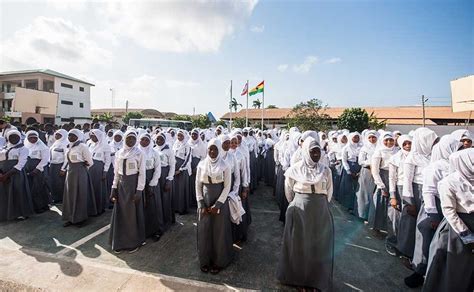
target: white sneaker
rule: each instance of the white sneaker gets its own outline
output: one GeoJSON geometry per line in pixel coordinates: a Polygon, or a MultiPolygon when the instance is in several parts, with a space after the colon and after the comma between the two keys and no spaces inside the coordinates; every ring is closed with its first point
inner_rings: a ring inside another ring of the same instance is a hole
{"type": "Polygon", "coordinates": [[[136,247],[136,248],[129,251],[127,252],[130,254],[132,254],[138,251],[139,249],[139,247],[136,247]]]}

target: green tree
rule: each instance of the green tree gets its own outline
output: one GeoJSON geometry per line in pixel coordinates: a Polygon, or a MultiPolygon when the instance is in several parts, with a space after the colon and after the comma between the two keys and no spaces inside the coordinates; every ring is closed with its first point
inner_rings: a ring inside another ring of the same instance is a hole
{"type": "Polygon", "coordinates": [[[340,129],[347,129],[352,132],[357,131],[361,132],[363,130],[369,128],[369,116],[366,110],[361,108],[346,108],[343,113],[339,116],[337,124],[340,129]]]}
{"type": "MultiPolygon", "coordinates": [[[[255,122],[252,126],[253,128],[260,129],[262,128],[262,124],[261,121],[259,122],[255,122]]],[[[263,130],[267,130],[268,129],[265,124],[265,121],[263,125],[263,130]]]]}
{"type": "Polygon", "coordinates": [[[260,100],[258,99],[256,100],[253,101],[253,106],[256,110],[257,108],[260,109],[262,104],[260,100]]]}
{"type": "Polygon", "coordinates": [[[186,115],[184,114],[182,115],[176,115],[171,118],[171,120],[188,121],[192,121],[192,117],[190,115],[186,115]]]}
{"type": "Polygon", "coordinates": [[[203,129],[207,128],[211,126],[211,122],[208,117],[209,116],[201,114],[193,117],[192,117],[191,121],[192,121],[193,128],[198,128],[203,129]]]}
{"type": "Polygon", "coordinates": [[[275,105],[271,104],[266,107],[268,109],[277,109],[279,108],[275,105]]]}
{"type": "Polygon", "coordinates": [[[230,104],[229,106],[232,111],[233,108],[234,112],[237,112],[238,108],[238,107],[242,107],[242,104],[238,103],[236,99],[234,98],[232,98],[231,102],[230,100],[230,104]]]}
{"type": "Polygon", "coordinates": [[[216,126],[216,127],[220,125],[220,126],[227,127],[227,125],[225,121],[223,120],[218,120],[220,121],[216,121],[214,125],[216,126]]]}
{"type": "Polygon", "coordinates": [[[369,128],[374,130],[385,129],[386,125],[386,120],[381,120],[380,122],[376,116],[375,115],[373,111],[369,116],[369,128]]]}
{"type": "Polygon", "coordinates": [[[318,99],[314,98],[306,102],[302,102],[294,106],[291,112],[288,117],[289,121],[288,126],[291,127],[298,127],[300,131],[313,130],[317,130],[324,131],[330,129],[330,116],[325,113],[327,106],[323,106],[322,101],[318,99]]]}
{"type": "Polygon", "coordinates": [[[94,116],[93,118],[95,118],[99,120],[100,121],[108,123],[114,122],[115,120],[112,114],[110,113],[102,113],[104,114],[94,116]]]}
{"type": "Polygon", "coordinates": [[[122,119],[125,124],[128,124],[130,119],[142,119],[144,117],[142,113],[138,112],[128,112],[122,119]]]}
{"type": "Polygon", "coordinates": [[[235,128],[244,128],[246,126],[246,122],[245,118],[238,118],[238,117],[232,120],[232,127],[235,128]]]}

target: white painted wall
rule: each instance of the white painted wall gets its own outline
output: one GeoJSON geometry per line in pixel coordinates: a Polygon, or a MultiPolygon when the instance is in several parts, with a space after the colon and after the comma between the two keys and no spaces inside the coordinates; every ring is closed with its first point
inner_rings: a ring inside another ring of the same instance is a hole
{"type": "Polygon", "coordinates": [[[54,78],[55,86],[55,92],[59,93],[58,108],[58,112],[56,118],[56,124],[60,125],[66,123],[62,121],[61,122],[61,118],[82,117],[90,117],[91,113],[90,108],[91,108],[90,99],[90,90],[91,86],[86,84],[73,81],[66,79],[56,77],[54,78]],[[73,102],[73,105],[69,105],[61,104],[61,100],[64,100],[73,102]],[[71,84],[73,87],[72,89],[61,86],[61,83],[71,84]],[[82,93],[79,89],[79,87],[84,87],[84,91],[82,93]],[[80,103],[84,104],[84,108],[80,108],[80,103]]]}

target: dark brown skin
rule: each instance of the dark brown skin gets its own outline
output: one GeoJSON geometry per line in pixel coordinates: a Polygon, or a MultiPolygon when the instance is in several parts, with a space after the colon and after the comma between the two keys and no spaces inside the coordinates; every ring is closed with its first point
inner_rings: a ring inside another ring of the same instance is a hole
{"type": "Polygon", "coordinates": [[[119,142],[121,142],[123,138],[121,137],[123,136],[117,135],[115,136],[114,137],[114,141],[118,143],[119,142]]]}
{"type": "Polygon", "coordinates": [[[55,134],[55,139],[58,140],[60,140],[62,137],[62,135],[58,133],[55,134]]]}
{"type": "Polygon", "coordinates": [[[199,137],[198,133],[194,132],[191,134],[191,136],[193,140],[197,140],[199,137]]]}
{"type": "Polygon", "coordinates": [[[156,140],[157,145],[160,146],[164,145],[165,141],[162,136],[158,136],[156,140]]]}
{"type": "Polygon", "coordinates": [[[150,142],[149,138],[145,137],[143,137],[140,141],[140,145],[143,147],[148,147],[150,143],[150,142]]]}
{"type": "Polygon", "coordinates": [[[17,135],[10,135],[8,141],[9,139],[9,142],[13,144],[17,144],[20,140],[20,137],[17,135]]]}
{"type": "Polygon", "coordinates": [[[224,151],[228,151],[230,149],[231,143],[229,140],[227,142],[226,140],[223,144],[222,142],[222,147],[224,151]]]}
{"type": "Polygon", "coordinates": [[[69,134],[68,136],[68,140],[72,143],[75,143],[78,139],[78,137],[77,136],[73,134],[69,134]]]}
{"type": "Polygon", "coordinates": [[[30,136],[29,138],[28,136],[28,141],[33,144],[34,144],[38,141],[38,137],[34,136],[30,136]]]}
{"type": "Polygon", "coordinates": [[[128,136],[125,141],[125,143],[128,147],[132,147],[136,145],[137,139],[135,136],[128,136]]]}
{"type": "Polygon", "coordinates": [[[316,163],[319,162],[321,156],[321,152],[320,148],[316,147],[311,149],[310,149],[309,153],[312,160],[312,161],[316,163]]]}
{"type": "Polygon", "coordinates": [[[90,139],[95,143],[99,142],[98,141],[97,137],[95,135],[91,134],[90,135],[90,139]]]}

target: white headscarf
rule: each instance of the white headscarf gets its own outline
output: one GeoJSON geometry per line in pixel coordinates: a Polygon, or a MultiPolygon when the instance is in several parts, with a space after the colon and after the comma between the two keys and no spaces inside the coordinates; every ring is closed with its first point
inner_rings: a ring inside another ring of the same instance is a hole
{"type": "Polygon", "coordinates": [[[93,142],[91,139],[90,146],[90,151],[93,153],[104,151],[109,151],[109,147],[107,143],[106,135],[102,130],[98,129],[94,129],[90,131],[92,132],[90,133],[97,137],[98,142],[93,142]]]}
{"type": "Polygon", "coordinates": [[[178,137],[174,143],[172,148],[176,156],[182,159],[183,159],[187,158],[184,156],[185,150],[188,146],[187,147],[187,142],[189,138],[189,137],[186,131],[180,129],[176,134],[176,138],[179,134],[182,134],[184,137],[182,141],[179,141],[178,137]]]}
{"type": "Polygon", "coordinates": [[[397,142],[400,148],[401,148],[400,152],[401,150],[405,156],[409,154],[408,153],[411,151],[407,151],[403,149],[403,144],[408,141],[411,142],[412,142],[412,138],[408,135],[404,135],[404,134],[397,138],[397,142]]]}
{"type": "Polygon", "coordinates": [[[320,144],[320,139],[318,133],[315,131],[304,131],[300,138],[300,141],[304,141],[307,137],[311,137],[315,139],[318,144],[320,144]]]}
{"type": "Polygon", "coordinates": [[[143,152],[148,156],[151,151],[153,151],[154,144],[149,133],[143,133],[139,135],[138,139],[139,149],[143,152]],[[140,142],[142,138],[146,138],[149,139],[150,142],[148,146],[147,147],[143,147],[139,142],[140,142]]]}
{"type": "Polygon", "coordinates": [[[69,143],[70,147],[72,147],[81,143],[84,141],[84,136],[83,132],[77,129],[71,129],[68,133],[69,136],[70,134],[74,135],[78,138],[76,142],[72,143],[69,143]]]}
{"type": "Polygon", "coordinates": [[[462,143],[453,136],[451,135],[446,135],[441,137],[439,142],[433,147],[431,157],[431,162],[435,162],[439,160],[448,160],[450,155],[455,152],[461,147],[462,143]]]}
{"type": "Polygon", "coordinates": [[[35,131],[31,130],[26,133],[26,137],[24,143],[25,147],[29,149],[30,151],[31,152],[36,151],[49,150],[49,148],[39,139],[39,135],[37,131],[35,131]],[[38,138],[36,143],[34,143],[34,144],[28,141],[29,136],[30,137],[36,137],[38,138]]]}
{"type": "Polygon", "coordinates": [[[371,156],[374,152],[376,148],[377,142],[373,143],[372,144],[369,140],[369,137],[373,137],[371,136],[378,138],[377,131],[373,130],[367,130],[363,136],[363,145],[361,149],[362,151],[362,149],[371,156]]]}
{"type": "Polygon", "coordinates": [[[474,186],[474,148],[467,148],[469,149],[464,149],[456,152],[449,156],[449,164],[450,164],[449,168],[452,173],[456,172],[460,176],[466,180],[470,182],[471,186],[474,186]]]}
{"type": "Polygon", "coordinates": [[[372,157],[375,158],[380,158],[385,161],[388,161],[392,155],[396,153],[397,150],[395,146],[389,147],[385,146],[384,141],[390,139],[394,139],[392,133],[390,132],[384,132],[381,136],[380,142],[377,146],[372,157]]]}
{"type": "Polygon", "coordinates": [[[325,167],[320,163],[314,162],[311,158],[310,154],[310,150],[316,148],[320,148],[320,146],[314,138],[309,137],[303,142],[302,149],[302,159],[290,167],[285,173],[285,177],[288,177],[298,182],[305,184],[315,184],[324,179],[324,173],[325,167]]]}
{"type": "Polygon", "coordinates": [[[349,158],[358,157],[359,153],[361,149],[361,146],[359,142],[355,143],[351,140],[356,136],[359,136],[359,140],[360,138],[360,133],[358,132],[353,132],[348,135],[348,142],[345,147],[344,145],[344,150],[347,151],[348,155],[349,158]]]}
{"type": "MultiPolygon", "coordinates": [[[[121,159],[128,159],[140,154],[141,150],[138,147],[138,138],[134,146],[130,147],[124,142],[123,148],[118,151],[116,155],[121,159]]],[[[136,137],[137,138],[137,134],[135,131],[131,130],[127,130],[124,135],[124,139],[125,141],[127,137],[132,136],[136,137]]]]}
{"type": "Polygon", "coordinates": [[[123,134],[124,133],[120,130],[116,130],[113,135],[112,140],[110,143],[111,148],[114,149],[111,151],[115,152],[122,148],[124,143],[123,134]],[[118,136],[122,137],[122,140],[120,142],[116,142],[115,139],[116,136],[118,136]]]}
{"type": "Polygon", "coordinates": [[[55,132],[55,137],[57,134],[61,135],[61,138],[59,140],[55,140],[55,141],[51,147],[51,149],[60,148],[66,148],[69,143],[68,138],[68,133],[67,131],[63,129],[60,129],[55,132]]]}
{"type": "Polygon", "coordinates": [[[430,161],[430,157],[433,145],[433,144],[438,137],[435,132],[427,128],[422,127],[415,130],[413,134],[412,148],[410,152],[405,161],[407,163],[415,165],[421,167],[428,165],[430,161]]]}
{"type": "Polygon", "coordinates": [[[8,140],[7,149],[9,149],[16,146],[17,145],[21,143],[21,134],[16,128],[14,129],[8,130],[8,132],[6,134],[6,139],[8,140]],[[18,142],[15,144],[13,144],[11,143],[9,137],[12,135],[16,135],[20,138],[18,142]]]}
{"type": "Polygon", "coordinates": [[[221,178],[223,177],[223,172],[228,169],[228,166],[222,158],[222,146],[220,140],[216,138],[212,138],[208,143],[207,150],[212,146],[216,146],[218,150],[218,155],[214,159],[209,156],[209,150],[208,152],[206,157],[203,161],[199,163],[198,167],[200,167],[201,171],[202,179],[208,176],[212,179],[221,178]]]}

